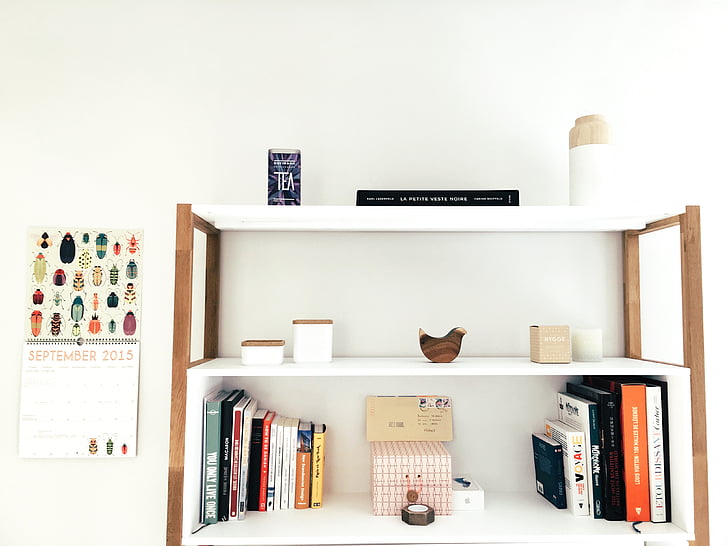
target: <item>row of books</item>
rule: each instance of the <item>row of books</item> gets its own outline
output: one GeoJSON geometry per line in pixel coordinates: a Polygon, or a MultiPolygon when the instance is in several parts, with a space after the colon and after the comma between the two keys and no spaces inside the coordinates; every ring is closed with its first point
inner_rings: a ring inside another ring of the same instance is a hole
{"type": "Polygon", "coordinates": [[[470,190],[361,190],[356,190],[356,206],[519,206],[519,189],[470,190]]]}
{"type": "Polygon", "coordinates": [[[212,392],[204,399],[202,492],[200,522],[206,524],[245,518],[247,511],[266,511],[322,507],[326,426],[297,418],[283,416],[277,412],[259,407],[258,401],[242,389],[212,392]]]}
{"type": "Polygon", "coordinates": [[[657,523],[671,521],[668,403],[667,382],[643,377],[618,377],[584,376],[582,383],[568,382],[565,391],[557,394],[557,419],[545,419],[544,433],[532,434],[537,491],[558,508],[568,508],[574,515],[587,515],[608,520],[637,522],[650,521],[657,523]]]}

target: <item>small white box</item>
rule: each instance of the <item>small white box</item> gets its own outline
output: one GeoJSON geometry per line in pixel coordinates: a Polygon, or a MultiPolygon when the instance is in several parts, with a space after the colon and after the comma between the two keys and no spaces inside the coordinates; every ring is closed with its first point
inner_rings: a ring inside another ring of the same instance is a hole
{"type": "Polygon", "coordinates": [[[332,358],[333,332],[333,320],[327,319],[316,319],[314,320],[304,319],[293,320],[293,331],[294,343],[293,358],[296,363],[309,362],[331,362],[332,358]]]}
{"type": "Polygon", "coordinates": [[[452,507],[454,511],[460,510],[467,511],[484,510],[484,491],[479,484],[467,475],[461,475],[453,477],[452,485],[453,489],[452,499],[453,505],[452,507]]]}
{"type": "Polygon", "coordinates": [[[241,343],[241,357],[243,365],[280,365],[283,361],[285,340],[246,340],[241,343]]]}

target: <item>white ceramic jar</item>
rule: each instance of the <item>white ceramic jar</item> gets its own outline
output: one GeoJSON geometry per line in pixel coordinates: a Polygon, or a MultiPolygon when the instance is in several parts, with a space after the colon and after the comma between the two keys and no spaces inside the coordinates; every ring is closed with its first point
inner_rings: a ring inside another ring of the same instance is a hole
{"type": "Polygon", "coordinates": [[[283,361],[285,340],[246,340],[241,343],[241,350],[242,364],[247,365],[280,365],[283,361]]]}
{"type": "Polygon", "coordinates": [[[293,335],[294,341],[293,358],[296,363],[311,362],[330,362],[332,358],[333,336],[333,320],[327,319],[298,319],[293,321],[293,335]]]}

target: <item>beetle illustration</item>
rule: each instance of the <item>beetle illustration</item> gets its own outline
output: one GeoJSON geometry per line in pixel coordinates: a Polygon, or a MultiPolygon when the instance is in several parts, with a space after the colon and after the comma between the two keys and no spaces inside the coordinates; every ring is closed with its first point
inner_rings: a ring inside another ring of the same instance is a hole
{"type": "Polygon", "coordinates": [[[93,285],[98,287],[102,284],[103,280],[103,269],[98,265],[93,267],[92,272],[92,281],[93,285]]]}
{"type": "Polygon", "coordinates": [[[107,455],[112,455],[113,453],[113,442],[111,438],[109,438],[106,443],[106,449],[107,455]]]}
{"type": "Polygon", "coordinates": [[[127,251],[131,254],[135,254],[140,248],[140,240],[136,238],[133,233],[130,238],[127,239],[127,251]]]}
{"type": "Polygon", "coordinates": [[[82,270],[76,270],[74,275],[73,282],[72,286],[74,291],[79,291],[83,290],[84,286],[84,279],[82,270]]]}
{"type": "Polygon", "coordinates": [[[91,266],[92,258],[88,249],[83,249],[80,254],[78,260],[78,265],[83,269],[87,269],[91,266]]]}
{"type": "Polygon", "coordinates": [[[89,454],[94,455],[98,454],[98,448],[97,439],[95,438],[90,438],[89,443],[89,454]]]}
{"type": "Polygon", "coordinates": [[[133,283],[127,283],[127,287],[124,294],[124,299],[127,304],[133,304],[136,300],[136,292],[133,283]]]}
{"type": "Polygon", "coordinates": [[[88,244],[90,241],[90,236],[88,232],[84,232],[82,236],[82,240],[83,244],[88,244]]]}
{"type": "Polygon", "coordinates": [[[122,248],[121,245],[117,240],[113,245],[112,248],[113,254],[117,256],[119,256],[122,248]]]}
{"type": "Polygon", "coordinates": [[[33,275],[37,283],[39,284],[43,283],[46,275],[47,263],[43,254],[39,253],[36,257],[33,263],[33,275]]]}
{"type": "Polygon", "coordinates": [[[72,302],[71,311],[71,319],[77,322],[81,321],[83,319],[84,311],[84,306],[82,298],[80,296],[76,296],[72,302]]]}
{"type": "Polygon", "coordinates": [[[97,315],[93,314],[89,323],[88,330],[92,335],[98,334],[101,330],[101,323],[97,315]]]}
{"type": "Polygon", "coordinates": [[[74,240],[69,231],[63,237],[60,248],[60,256],[61,262],[68,264],[73,262],[75,255],[76,249],[74,240]]]}
{"type": "Polygon", "coordinates": [[[127,265],[126,268],[126,275],[129,279],[133,279],[137,278],[138,274],[138,267],[135,261],[134,260],[130,260],[127,265]]]}
{"type": "Polygon", "coordinates": [[[56,336],[56,337],[60,335],[62,322],[60,312],[55,312],[51,315],[50,324],[50,331],[51,335],[56,336]]]}
{"type": "Polygon", "coordinates": [[[36,310],[31,313],[30,319],[31,329],[32,336],[37,337],[40,333],[43,319],[41,311],[36,310]]]}
{"type": "Polygon", "coordinates": [[[38,246],[43,249],[47,249],[48,247],[52,246],[53,243],[49,236],[47,232],[43,232],[37,242],[38,246]]]}
{"type": "Polygon", "coordinates": [[[122,454],[125,455],[127,454],[128,448],[126,443],[125,442],[122,446],[122,454]]]}
{"type": "Polygon", "coordinates": [[[100,233],[96,238],[95,243],[96,247],[96,251],[98,258],[102,259],[105,257],[107,250],[108,239],[105,233],[100,233]]]}
{"type": "Polygon", "coordinates": [[[109,321],[108,328],[109,332],[113,334],[114,333],[116,332],[116,327],[117,327],[116,323],[114,319],[112,319],[109,321]]]}
{"type": "Polygon", "coordinates": [[[135,333],[137,324],[135,316],[132,311],[128,311],[124,319],[123,326],[124,333],[129,336],[133,335],[135,333]]]}
{"type": "Polygon", "coordinates": [[[55,272],[53,276],[53,284],[57,286],[61,286],[65,285],[66,281],[66,276],[64,270],[59,268],[55,272]]]}
{"type": "Polygon", "coordinates": [[[37,305],[41,305],[43,303],[44,299],[44,294],[40,289],[36,289],[32,296],[32,300],[33,304],[37,305]]]}
{"type": "Polygon", "coordinates": [[[109,271],[109,280],[110,284],[115,285],[117,284],[119,276],[119,270],[115,263],[113,264],[109,271]]]}
{"type": "Polygon", "coordinates": [[[111,291],[107,297],[107,306],[110,308],[114,308],[118,307],[119,301],[119,299],[115,292],[111,291]]]}
{"type": "Polygon", "coordinates": [[[77,321],[73,326],[72,329],[72,335],[75,337],[80,335],[81,331],[80,325],[79,325],[77,321]]]}
{"type": "Polygon", "coordinates": [[[98,310],[99,304],[99,300],[98,293],[96,292],[93,293],[92,302],[92,306],[94,311],[98,310]]]}
{"type": "Polygon", "coordinates": [[[61,306],[62,301],[63,301],[61,293],[59,291],[55,291],[53,297],[53,304],[56,306],[61,306]]]}

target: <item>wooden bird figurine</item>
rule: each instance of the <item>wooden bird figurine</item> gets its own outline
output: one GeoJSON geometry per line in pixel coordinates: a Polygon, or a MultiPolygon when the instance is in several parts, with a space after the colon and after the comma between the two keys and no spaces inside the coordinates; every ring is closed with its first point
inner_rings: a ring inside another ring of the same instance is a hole
{"type": "Polygon", "coordinates": [[[467,332],[463,327],[455,327],[443,337],[433,337],[424,332],[420,327],[419,332],[419,338],[421,350],[426,358],[433,362],[440,363],[447,363],[452,361],[458,356],[461,346],[462,338],[467,332]]]}

